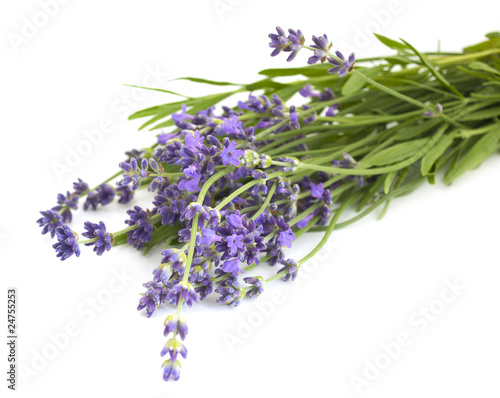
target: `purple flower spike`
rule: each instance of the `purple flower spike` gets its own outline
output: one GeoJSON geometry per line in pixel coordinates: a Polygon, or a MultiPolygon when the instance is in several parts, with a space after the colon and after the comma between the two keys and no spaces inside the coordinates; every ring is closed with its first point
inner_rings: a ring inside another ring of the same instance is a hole
{"type": "Polygon", "coordinates": [[[87,209],[91,208],[96,211],[98,205],[107,205],[113,201],[115,194],[115,189],[108,184],[104,183],[99,186],[95,191],[88,192],[86,200],[84,204],[84,210],[89,210],[87,209]]]}
{"type": "Polygon", "coordinates": [[[150,242],[152,237],[153,230],[153,226],[151,222],[151,215],[148,211],[144,211],[140,206],[135,206],[134,209],[127,210],[127,214],[130,216],[130,219],[124,222],[130,226],[135,226],[136,228],[128,232],[128,243],[140,250],[143,246],[145,244],[150,242]]]}
{"type": "Polygon", "coordinates": [[[289,41],[284,30],[280,27],[276,27],[277,34],[271,33],[267,36],[272,40],[269,44],[270,47],[274,49],[271,54],[273,57],[277,55],[289,45],[289,41]]]}
{"type": "Polygon", "coordinates": [[[244,294],[244,290],[240,288],[238,282],[234,279],[230,278],[222,282],[220,287],[215,291],[221,295],[217,300],[218,303],[223,304],[229,304],[227,305],[233,304],[236,308],[239,304],[244,294]]]}
{"type": "Polygon", "coordinates": [[[288,272],[284,275],[283,280],[286,281],[290,281],[288,280],[294,281],[297,275],[298,271],[300,267],[293,259],[289,259],[285,260],[282,260],[281,263],[285,266],[279,270],[278,273],[285,271],[288,272]]]}
{"type": "Polygon", "coordinates": [[[134,197],[134,193],[130,188],[129,186],[119,186],[116,188],[116,192],[119,197],[119,198],[118,202],[122,204],[126,204],[130,202],[133,198],[134,197]]]}
{"type": "Polygon", "coordinates": [[[180,354],[185,360],[187,356],[187,350],[183,344],[174,338],[173,338],[169,340],[168,340],[161,352],[160,354],[163,358],[168,352],[172,361],[176,361],[178,354],[180,354]]]}
{"type": "Polygon", "coordinates": [[[312,38],[314,44],[310,46],[316,49],[313,56],[308,59],[308,64],[314,64],[320,61],[324,63],[327,58],[327,54],[330,49],[332,45],[328,40],[328,38],[325,33],[323,36],[317,37],[313,35],[312,38]]]}
{"type": "Polygon", "coordinates": [[[143,284],[143,286],[147,289],[145,293],[142,293],[142,297],[140,298],[138,307],[137,308],[139,311],[146,308],[146,314],[149,318],[158,308],[161,302],[165,301],[166,295],[166,288],[162,283],[158,283],[154,281],[151,281],[143,284]]]}
{"type": "Polygon", "coordinates": [[[173,362],[169,359],[169,360],[165,361],[162,366],[163,368],[163,378],[166,382],[167,381],[171,380],[176,381],[179,379],[181,366],[180,362],[177,360],[173,362]]]}
{"type": "Polygon", "coordinates": [[[142,180],[148,177],[150,173],[148,170],[149,163],[146,158],[141,158],[141,167],[139,168],[138,162],[135,158],[131,158],[129,163],[125,162],[120,162],[119,166],[124,172],[124,176],[122,180],[118,182],[118,186],[124,186],[132,183],[132,190],[137,190],[141,184],[142,180]]]}
{"type": "Polygon", "coordinates": [[[296,110],[295,106],[291,106],[290,108],[290,112],[289,117],[291,126],[296,129],[300,129],[299,118],[296,112],[296,110]]]}
{"type": "Polygon", "coordinates": [[[77,242],[78,238],[77,234],[70,229],[67,225],[62,225],[64,226],[57,227],[56,231],[58,242],[52,246],[56,251],[58,257],[63,261],[75,254],[78,258],[80,254],[80,250],[77,242]]]}
{"type": "Polygon", "coordinates": [[[63,210],[60,213],[63,223],[68,223],[72,221],[72,216],[71,209],[76,210],[78,206],[77,205],[79,196],[73,193],[73,194],[67,191],[66,195],[59,193],[57,196],[57,203],[59,204],[51,209],[57,211],[63,210]]]}
{"type": "Polygon", "coordinates": [[[299,51],[302,47],[305,41],[305,38],[300,30],[294,31],[296,30],[290,29],[289,30],[288,30],[290,34],[289,34],[288,38],[291,43],[289,49],[285,49],[284,51],[290,51],[292,52],[288,57],[286,62],[290,62],[295,58],[299,51]]]}
{"type": "Polygon", "coordinates": [[[78,177],[78,181],[73,183],[73,186],[74,192],[76,195],[80,195],[86,192],[89,188],[88,184],[79,178],[78,177]]]}
{"type": "Polygon", "coordinates": [[[186,321],[182,318],[180,318],[176,315],[169,315],[165,320],[164,324],[165,328],[164,331],[164,336],[166,336],[170,333],[177,334],[184,340],[188,333],[188,327],[186,321]]]}
{"type": "Polygon", "coordinates": [[[36,221],[42,229],[42,234],[50,233],[52,239],[54,238],[57,228],[63,225],[61,217],[57,211],[51,210],[45,211],[40,211],[42,217],[36,221]]]}
{"type": "Polygon", "coordinates": [[[271,56],[276,56],[282,51],[287,52],[291,52],[287,59],[288,62],[292,61],[296,56],[306,40],[300,30],[288,29],[289,34],[287,38],[285,32],[281,27],[276,27],[277,34],[272,33],[268,35],[271,40],[269,46],[274,49],[271,54],[271,56]]]}
{"type": "Polygon", "coordinates": [[[82,235],[90,239],[97,238],[97,240],[93,242],[84,244],[87,246],[95,245],[93,251],[97,253],[100,257],[105,251],[109,251],[111,249],[113,242],[113,238],[112,234],[106,232],[106,226],[102,221],[98,224],[92,223],[88,221],[84,224],[85,231],[82,235]]]}
{"type": "Polygon", "coordinates": [[[339,77],[342,77],[353,70],[355,62],[355,54],[351,53],[348,59],[349,60],[345,60],[343,54],[338,51],[334,54],[340,59],[336,59],[331,57],[328,58],[328,62],[335,66],[327,71],[329,74],[337,73],[339,77]]]}
{"type": "Polygon", "coordinates": [[[258,296],[263,292],[264,288],[264,282],[262,277],[247,277],[243,279],[247,284],[254,285],[251,289],[247,291],[246,296],[249,298],[254,298],[258,296]]]}
{"type": "Polygon", "coordinates": [[[174,305],[178,303],[181,297],[186,304],[190,307],[192,306],[193,302],[198,302],[199,298],[193,286],[188,282],[181,281],[172,288],[169,292],[167,297],[174,305]]]}

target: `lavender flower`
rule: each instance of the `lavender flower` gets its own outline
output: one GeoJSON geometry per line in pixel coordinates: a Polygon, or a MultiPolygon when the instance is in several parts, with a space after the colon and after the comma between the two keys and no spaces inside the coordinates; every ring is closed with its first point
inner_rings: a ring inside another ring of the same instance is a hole
{"type": "Polygon", "coordinates": [[[183,251],[175,248],[170,248],[162,251],[163,258],[161,262],[163,264],[170,264],[174,272],[182,273],[187,260],[186,255],[183,251]]]}
{"type": "Polygon", "coordinates": [[[146,314],[149,318],[158,308],[162,302],[166,301],[168,292],[165,285],[160,282],[151,281],[143,284],[143,286],[147,289],[145,293],[143,293],[138,305],[137,310],[141,310],[146,308],[146,314]]]}
{"type": "Polygon", "coordinates": [[[296,56],[299,51],[302,47],[305,41],[305,39],[301,31],[299,30],[288,29],[289,35],[287,38],[285,32],[281,27],[276,27],[277,34],[272,33],[268,35],[271,40],[269,46],[274,49],[271,54],[271,56],[276,56],[282,51],[287,52],[291,52],[287,59],[288,62],[292,61],[296,56]]]}
{"type": "Polygon", "coordinates": [[[328,52],[333,45],[329,42],[326,34],[322,35],[324,36],[317,37],[313,35],[312,38],[314,44],[310,46],[316,49],[313,56],[308,59],[308,64],[314,64],[321,60],[321,64],[326,60],[328,52]]]}
{"type": "Polygon", "coordinates": [[[181,366],[180,362],[177,360],[173,362],[170,359],[165,361],[162,365],[163,371],[163,379],[166,381],[171,380],[176,381],[179,379],[181,366]]]}
{"type": "Polygon", "coordinates": [[[97,255],[101,256],[105,250],[108,251],[111,249],[113,242],[113,238],[112,234],[106,232],[106,226],[102,221],[98,224],[92,223],[87,220],[84,224],[85,231],[82,235],[90,239],[98,238],[94,242],[86,243],[85,246],[94,246],[93,250],[97,255]]]}
{"type": "Polygon", "coordinates": [[[300,267],[293,259],[288,259],[286,260],[282,260],[281,263],[285,266],[279,270],[278,274],[283,272],[286,271],[286,273],[282,278],[285,282],[290,281],[294,281],[297,275],[298,271],[300,267]]]}
{"type": "Polygon", "coordinates": [[[91,208],[96,211],[98,205],[106,205],[112,202],[114,198],[115,194],[115,190],[109,184],[103,183],[94,191],[88,191],[87,196],[84,206],[84,210],[89,210],[87,209],[91,208]]]}
{"type": "Polygon", "coordinates": [[[66,195],[59,193],[57,196],[57,201],[58,205],[52,208],[52,210],[59,211],[62,219],[62,223],[68,223],[72,221],[72,216],[71,209],[76,210],[78,206],[77,205],[79,196],[73,193],[72,195],[68,190],[66,195]]]}
{"type": "Polygon", "coordinates": [[[192,306],[193,302],[198,302],[199,298],[193,286],[188,282],[181,281],[177,284],[170,290],[168,294],[168,298],[174,305],[178,303],[181,297],[186,304],[190,307],[192,306]]]}
{"type": "Polygon", "coordinates": [[[236,141],[225,141],[225,147],[222,151],[221,156],[222,162],[225,166],[229,164],[235,166],[239,166],[240,162],[239,158],[245,154],[243,150],[236,149],[236,141]]]}
{"type": "Polygon", "coordinates": [[[60,215],[57,211],[51,210],[45,211],[40,211],[42,217],[37,220],[38,225],[43,228],[41,233],[43,234],[50,233],[52,239],[54,238],[57,228],[63,225],[62,219],[60,215]]]}
{"type": "Polygon", "coordinates": [[[271,33],[268,35],[271,40],[269,44],[270,47],[274,49],[271,54],[273,57],[277,55],[282,51],[289,46],[289,41],[284,30],[280,27],[276,27],[277,34],[271,33]]]}
{"type": "Polygon", "coordinates": [[[89,188],[88,184],[79,178],[78,177],[78,181],[73,183],[73,187],[74,191],[75,194],[81,196],[81,195],[86,193],[89,189],[89,188]]]}
{"type": "Polygon", "coordinates": [[[116,189],[116,193],[119,197],[119,198],[118,202],[122,204],[126,204],[130,202],[133,198],[134,197],[134,193],[130,188],[128,185],[126,186],[118,186],[116,189]]]}
{"type": "Polygon", "coordinates": [[[142,181],[149,176],[150,172],[148,170],[149,163],[147,159],[143,158],[141,161],[141,166],[139,167],[137,160],[132,157],[129,163],[125,162],[120,162],[119,166],[124,172],[124,176],[122,180],[117,185],[124,186],[132,183],[131,189],[134,191],[138,189],[142,181]]]}
{"type": "Polygon", "coordinates": [[[143,246],[145,244],[150,242],[152,237],[153,229],[153,225],[151,221],[151,215],[149,211],[144,211],[140,206],[135,206],[134,209],[127,210],[127,213],[130,217],[130,219],[124,222],[130,226],[135,226],[136,228],[128,232],[128,243],[140,250],[143,246]]]}
{"type": "Polygon", "coordinates": [[[180,355],[184,358],[188,357],[187,356],[187,350],[183,344],[176,339],[172,338],[167,341],[167,342],[162,350],[160,354],[163,358],[167,353],[169,354],[172,361],[176,361],[178,354],[182,354],[180,355]]]}
{"type": "Polygon", "coordinates": [[[327,71],[330,74],[337,73],[339,77],[342,77],[353,70],[355,61],[355,54],[352,52],[347,61],[341,52],[337,51],[335,54],[340,59],[336,59],[332,57],[328,57],[328,62],[335,66],[327,71]]]}
{"type": "Polygon", "coordinates": [[[59,241],[52,246],[56,251],[58,257],[63,261],[70,257],[74,254],[79,258],[80,250],[77,242],[78,238],[77,234],[70,229],[67,225],[63,225],[56,228],[57,240],[59,241]]]}
{"type": "Polygon", "coordinates": [[[165,326],[164,331],[164,336],[166,336],[170,333],[177,334],[184,340],[188,333],[188,326],[185,319],[181,318],[176,315],[170,315],[165,319],[164,326],[165,326]]]}
{"type": "Polygon", "coordinates": [[[220,286],[215,291],[221,295],[217,300],[218,303],[223,304],[229,304],[227,305],[233,304],[236,308],[241,301],[241,300],[244,295],[244,291],[240,287],[237,281],[234,279],[229,278],[222,282],[220,286]]]}
{"type": "Polygon", "coordinates": [[[246,293],[247,298],[254,298],[258,296],[263,292],[264,288],[263,286],[264,284],[263,278],[258,276],[259,277],[247,277],[243,279],[247,284],[253,285],[253,287],[249,289],[246,293]]]}

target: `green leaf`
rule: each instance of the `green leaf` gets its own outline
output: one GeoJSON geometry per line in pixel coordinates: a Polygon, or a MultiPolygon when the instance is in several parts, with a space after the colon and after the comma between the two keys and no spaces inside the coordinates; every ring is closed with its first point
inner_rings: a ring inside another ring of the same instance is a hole
{"type": "Polygon", "coordinates": [[[428,174],[435,163],[441,156],[451,145],[456,137],[458,132],[454,130],[454,132],[442,137],[437,141],[436,145],[432,147],[422,159],[421,166],[421,174],[424,176],[428,174]]]}
{"type": "Polygon", "coordinates": [[[357,74],[363,79],[376,88],[384,92],[402,100],[417,106],[423,109],[433,111],[433,109],[427,105],[413,98],[407,96],[401,93],[383,85],[379,83],[365,75],[361,72],[355,69],[351,73],[357,74]]]}
{"type": "Polygon", "coordinates": [[[379,41],[386,46],[392,49],[399,51],[404,51],[408,49],[406,45],[399,42],[376,33],[374,33],[374,34],[379,41]]]}
{"type": "Polygon", "coordinates": [[[500,37],[493,37],[493,38],[475,45],[464,48],[464,53],[471,53],[484,51],[496,48],[500,48],[500,37]]]}
{"type": "Polygon", "coordinates": [[[244,86],[246,90],[251,91],[253,91],[261,89],[267,90],[268,89],[279,89],[287,86],[287,84],[283,83],[277,82],[269,78],[267,79],[263,79],[261,80],[244,86]]]}
{"type": "MultiPolygon", "coordinates": [[[[344,96],[354,94],[358,92],[366,85],[366,81],[356,74],[351,74],[347,79],[343,85],[340,93],[344,96]]],[[[361,68],[366,76],[373,76],[377,74],[384,69],[382,65],[378,67],[366,68],[361,68]]]]}
{"type": "Polygon", "coordinates": [[[459,120],[462,121],[480,121],[492,118],[500,115],[500,107],[495,107],[493,108],[489,108],[484,110],[473,112],[460,118],[459,120]]]}
{"type": "Polygon", "coordinates": [[[154,91],[162,92],[179,96],[186,98],[191,98],[181,94],[168,90],[157,88],[153,88],[141,86],[136,85],[124,84],[125,86],[139,88],[154,91]]]}
{"type": "Polygon", "coordinates": [[[363,159],[360,163],[360,167],[367,168],[373,166],[383,166],[399,162],[409,158],[416,154],[430,141],[429,137],[416,140],[397,144],[373,154],[369,159],[363,159]]]}
{"type": "Polygon", "coordinates": [[[193,77],[180,77],[182,78],[177,78],[172,80],[186,80],[197,83],[201,83],[206,84],[220,86],[241,86],[241,84],[234,83],[228,82],[215,81],[211,80],[193,77]]]}
{"type": "Polygon", "coordinates": [[[259,72],[259,74],[271,77],[276,77],[289,76],[302,75],[308,77],[325,76],[329,67],[327,63],[323,65],[315,65],[303,67],[293,68],[283,68],[265,69],[259,72]]]}
{"type": "Polygon", "coordinates": [[[390,189],[395,178],[398,172],[397,170],[387,174],[387,175],[384,182],[384,193],[387,194],[389,193],[390,189]]]}
{"type": "Polygon", "coordinates": [[[495,32],[491,32],[485,35],[487,38],[491,39],[496,38],[500,38],[500,32],[496,31],[495,32]]]}
{"type": "Polygon", "coordinates": [[[152,107],[141,110],[134,113],[127,118],[130,120],[155,115],[165,112],[174,112],[181,108],[182,104],[187,101],[178,101],[180,102],[175,102],[167,104],[152,107]]]}
{"type": "Polygon", "coordinates": [[[473,62],[468,65],[469,67],[470,68],[474,70],[479,70],[487,72],[498,75],[500,75],[500,71],[496,69],[485,63],[478,61],[474,61],[476,62],[473,62]]]}
{"type": "Polygon", "coordinates": [[[141,125],[138,130],[140,131],[154,123],[158,122],[158,121],[171,116],[172,112],[168,111],[160,113],[157,114],[157,115],[150,119],[146,122],[141,125]]]}
{"type": "Polygon", "coordinates": [[[434,119],[430,119],[418,124],[410,125],[406,127],[401,128],[395,136],[395,140],[400,141],[407,141],[414,138],[419,136],[429,130],[433,128],[442,122],[440,119],[436,118],[434,119]]]}
{"type": "Polygon", "coordinates": [[[374,199],[377,192],[384,182],[383,178],[379,177],[375,182],[371,184],[371,186],[361,199],[356,210],[357,212],[361,211],[362,208],[372,200],[374,199]]]}
{"type": "Polygon", "coordinates": [[[426,56],[418,51],[417,49],[407,42],[405,40],[401,39],[419,58],[422,62],[427,68],[436,78],[444,87],[458,95],[460,98],[464,98],[462,94],[444,78],[444,76],[440,73],[426,56]]]}
{"type": "Polygon", "coordinates": [[[365,85],[366,81],[362,79],[357,75],[355,74],[351,74],[350,76],[344,84],[341,90],[341,95],[346,95],[353,94],[360,91],[365,85]]]}
{"type": "Polygon", "coordinates": [[[485,160],[496,151],[500,138],[500,126],[497,126],[488,133],[481,137],[473,146],[453,167],[449,169],[445,176],[445,183],[450,184],[457,178],[464,174],[467,171],[477,167],[485,160]]]}

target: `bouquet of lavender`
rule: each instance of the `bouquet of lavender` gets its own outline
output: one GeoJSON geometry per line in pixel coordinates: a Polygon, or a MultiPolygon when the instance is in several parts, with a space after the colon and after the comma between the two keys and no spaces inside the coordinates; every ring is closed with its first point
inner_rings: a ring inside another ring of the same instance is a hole
{"type": "Polygon", "coordinates": [[[119,164],[121,170],[91,190],[81,178],[73,184],[73,191],[58,195],[56,206],[44,212],[38,222],[43,232],[58,240],[53,246],[61,261],[80,254],[80,245],[91,246],[98,256],[116,246],[127,244],[147,254],[156,246],[164,247],[137,306],[149,317],[164,304],[175,308],[165,321],[164,334],[168,339],[160,355],[169,357],[163,364],[163,380],[178,380],[180,373],[180,356],[186,359],[187,351],[183,343],[188,333],[186,321],[181,316],[184,304],[191,306],[212,294],[218,295],[217,303],[237,306],[243,300],[259,297],[266,285],[276,280],[293,281],[303,264],[322,248],[334,230],[355,222],[381,206],[380,218],[384,215],[392,198],[408,193],[426,181],[433,185],[437,171],[443,170],[446,184],[475,167],[500,148],[500,33],[489,33],[485,42],[464,49],[463,53],[421,53],[404,40],[396,41],[377,35],[379,40],[398,53],[380,58],[358,59],[333,50],[327,35],[314,37],[308,46],[301,30],[278,31],[270,35],[272,56],[285,52],[291,62],[302,49],[312,51],[307,67],[263,70],[263,80],[244,85],[193,78],[185,78],[198,83],[234,87],[229,91],[152,107],[133,114],[130,119],[150,117],[142,126],[161,131],[151,147],[127,152],[128,158],[119,164]],[[83,240],[67,225],[81,200],[84,210],[95,210],[116,200],[124,205],[132,202],[135,190],[147,189],[154,197],[150,210],[135,206],[127,211],[126,229],[108,233],[104,222],[84,222],[83,240]],[[299,237],[309,231],[324,231],[323,237],[308,255],[300,259],[287,258],[286,251],[299,237]],[[248,92],[248,99],[217,110],[215,106],[234,94],[248,92]],[[252,271],[266,263],[278,269],[273,277],[265,279],[252,271]],[[353,206],[358,213],[349,219],[339,221],[344,211],[353,206]],[[279,78],[285,76],[299,76],[295,82],[283,83],[279,78]],[[293,98],[296,105],[286,105],[293,98]]]}

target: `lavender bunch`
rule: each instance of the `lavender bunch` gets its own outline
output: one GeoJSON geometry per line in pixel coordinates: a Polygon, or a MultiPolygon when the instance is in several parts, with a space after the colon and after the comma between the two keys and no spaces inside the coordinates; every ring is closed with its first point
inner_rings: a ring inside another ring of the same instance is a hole
{"type": "MultiPolygon", "coordinates": [[[[72,192],[57,195],[55,206],[42,212],[38,223],[44,233],[58,240],[53,246],[60,260],[80,256],[80,245],[91,246],[99,256],[117,246],[127,244],[147,254],[155,247],[163,247],[150,281],[146,281],[137,308],[151,317],[163,306],[175,309],[165,320],[164,335],[169,338],[161,351],[164,380],[179,380],[182,358],[188,357],[184,342],[189,328],[182,315],[184,304],[189,307],[215,294],[218,303],[234,306],[263,294],[267,284],[279,279],[288,282],[294,281],[302,265],[321,249],[335,229],[351,224],[383,205],[380,217],[385,214],[392,199],[409,192],[426,181],[433,184],[438,171],[443,170],[445,182],[450,183],[499,149],[500,133],[500,60],[500,33],[489,34],[485,42],[469,47],[459,54],[422,53],[406,42],[376,36],[398,54],[379,58],[361,59],[335,51],[327,35],[313,36],[309,45],[300,30],[278,28],[269,36],[273,56],[288,52],[287,61],[295,59],[301,50],[311,51],[307,66],[288,69],[270,69],[259,72],[266,78],[224,93],[184,100],[136,112],[130,119],[151,117],[140,129],[156,123],[151,130],[161,130],[152,146],[127,152],[118,172],[93,189],[81,179],[74,183],[72,192]],[[126,228],[110,233],[103,222],[85,222],[82,242],[68,225],[82,200],[84,211],[94,211],[116,200],[119,204],[130,204],[137,189],[151,192],[152,202],[148,210],[136,205],[127,210],[126,228]],[[324,231],[323,237],[309,254],[301,259],[288,258],[287,251],[300,236],[309,231],[324,231]],[[240,91],[248,91],[248,100],[215,108],[217,104],[240,91]],[[277,269],[273,277],[265,279],[257,271],[266,264],[277,269]],[[285,75],[302,77],[295,82],[281,83],[275,79],[285,75]],[[348,207],[354,207],[359,214],[339,222],[348,207]],[[297,92],[303,97],[302,103],[286,104],[297,92]]],[[[222,83],[202,80],[210,85],[222,83]]]]}

